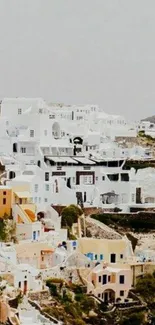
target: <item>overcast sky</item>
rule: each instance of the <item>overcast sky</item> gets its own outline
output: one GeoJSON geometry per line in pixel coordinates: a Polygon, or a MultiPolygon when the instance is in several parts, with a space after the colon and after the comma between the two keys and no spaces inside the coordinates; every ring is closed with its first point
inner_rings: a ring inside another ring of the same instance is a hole
{"type": "Polygon", "coordinates": [[[104,111],[116,114],[122,114],[130,118],[139,118],[155,114],[155,0],[0,0],[0,98],[17,96],[34,97],[42,97],[47,101],[81,104],[93,103],[101,106],[104,111]]]}

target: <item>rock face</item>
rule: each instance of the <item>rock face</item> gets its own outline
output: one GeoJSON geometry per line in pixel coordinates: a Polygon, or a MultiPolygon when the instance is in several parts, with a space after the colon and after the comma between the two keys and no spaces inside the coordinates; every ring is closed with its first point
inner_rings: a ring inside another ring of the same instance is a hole
{"type": "Polygon", "coordinates": [[[90,219],[92,218],[87,218],[86,224],[87,232],[89,232],[90,236],[91,237],[101,239],[99,238],[112,239],[121,239],[121,235],[119,234],[109,227],[103,224],[99,225],[101,224],[96,220],[90,219]]]}
{"type": "Polygon", "coordinates": [[[155,115],[153,115],[153,116],[145,118],[146,119],[142,119],[142,121],[150,121],[151,123],[155,123],[155,115]]]}

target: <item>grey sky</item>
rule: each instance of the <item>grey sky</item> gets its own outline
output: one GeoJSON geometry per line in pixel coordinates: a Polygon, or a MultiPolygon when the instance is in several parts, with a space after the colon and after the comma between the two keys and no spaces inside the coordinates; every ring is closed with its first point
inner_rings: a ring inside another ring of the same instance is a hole
{"type": "Polygon", "coordinates": [[[51,101],[57,102],[84,104],[90,103],[99,104],[106,112],[122,114],[130,118],[144,117],[155,113],[155,0],[0,0],[0,97],[24,96],[29,97],[39,96],[51,101]]]}

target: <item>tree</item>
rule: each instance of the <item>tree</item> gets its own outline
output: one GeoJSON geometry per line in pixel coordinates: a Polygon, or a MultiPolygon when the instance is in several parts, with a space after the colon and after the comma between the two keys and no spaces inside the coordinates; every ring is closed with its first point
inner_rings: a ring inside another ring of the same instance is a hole
{"type": "Polygon", "coordinates": [[[67,226],[71,228],[73,224],[77,222],[79,216],[80,217],[83,213],[83,212],[81,208],[75,205],[71,205],[67,207],[65,207],[62,211],[62,226],[68,227],[67,226]]]}

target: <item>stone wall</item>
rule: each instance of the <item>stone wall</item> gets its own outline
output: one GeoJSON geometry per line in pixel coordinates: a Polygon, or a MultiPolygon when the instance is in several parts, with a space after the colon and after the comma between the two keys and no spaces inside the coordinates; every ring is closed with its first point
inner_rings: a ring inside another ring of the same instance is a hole
{"type": "Polygon", "coordinates": [[[49,290],[47,289],[48,290],[44,290],[36,292],[29,292],[28,294],[28,298],[32,300],[33,301],[35,301],[48,300],[50,296],[49,290]]]}

